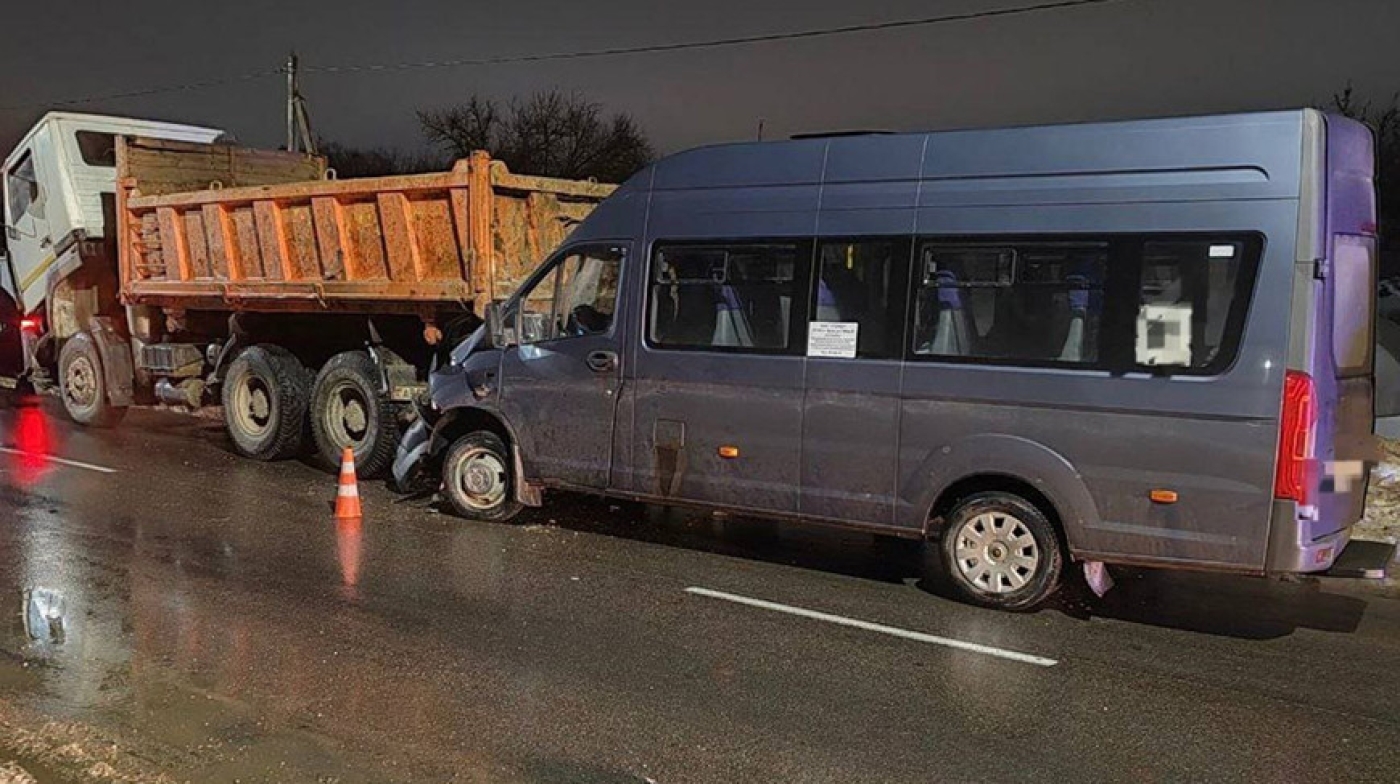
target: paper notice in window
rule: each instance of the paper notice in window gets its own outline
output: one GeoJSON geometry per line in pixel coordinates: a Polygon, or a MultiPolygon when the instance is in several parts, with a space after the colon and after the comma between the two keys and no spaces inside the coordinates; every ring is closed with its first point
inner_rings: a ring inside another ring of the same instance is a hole
{"type": "Polygon", "coordinates": [[[859,324],[852,322],[810,322],[807,356],[821,358],[855,358],[857,353],[859,324]]]}

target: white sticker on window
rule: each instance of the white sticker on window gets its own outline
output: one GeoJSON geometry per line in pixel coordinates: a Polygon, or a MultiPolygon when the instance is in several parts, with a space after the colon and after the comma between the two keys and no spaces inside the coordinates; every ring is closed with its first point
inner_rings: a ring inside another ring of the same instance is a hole
{"type": "Polygon", "coordinates": [[[852,322],[810,322],[809,327],[807,356],[822,358],[855,358],[857,354],[859,324],[852,322]]]}
{"type": "Polygon", "coordinates": [[[1235,257],[1236,253],[1235,245],[1225,244],[1220,245],[1212,245],[1209,250],[1209,257],[1215,259],[1231,259],[1235,257]]]}
{"type": "Polygon", "coordinates": [[[1139,311],[1137,329],[1136,360],[1139,365],[1154,366],[1189,366],[1191,362],[1191,330],[1193,310],[1190,305],[1175,304],[1171,305],[1143,305],[1139,311]]]}

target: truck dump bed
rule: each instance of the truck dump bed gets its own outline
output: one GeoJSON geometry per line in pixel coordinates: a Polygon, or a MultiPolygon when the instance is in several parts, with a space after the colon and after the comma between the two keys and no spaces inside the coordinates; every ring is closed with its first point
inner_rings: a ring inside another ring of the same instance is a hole
{"type": "Polygon", "coordinates": [[[614,187],[595,183],[515,175],[482,152],[445,173],[338,181],[328,178],[323,159],[296,154],[125,137],[118,142],[118,238],[122,297],[126,303],[186,310],[422,312],[444,303],[472,303],[480,314],[483,303],[508,295],[614,187]]]}

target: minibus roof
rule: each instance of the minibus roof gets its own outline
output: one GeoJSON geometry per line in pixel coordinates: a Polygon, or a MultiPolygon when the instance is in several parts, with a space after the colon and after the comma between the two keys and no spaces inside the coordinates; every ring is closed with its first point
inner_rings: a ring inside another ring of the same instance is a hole
{"type": "Polygon", "coordinates": [[[1138,175],[1142,185],[1234,185],[1239,198],[1297,198],[1305,115],[1316,110],[1300,110],[1178,118],[912,133],[829,136],[782,141],[724,144],[688,150],[662,159],[629,180],[629,188],[671,190],[914,180],[976,181],[995,177],[1021,181],[1021,188],[1047,183],[1046,178],[1101,177],[1105,175],[1138,175]]]}

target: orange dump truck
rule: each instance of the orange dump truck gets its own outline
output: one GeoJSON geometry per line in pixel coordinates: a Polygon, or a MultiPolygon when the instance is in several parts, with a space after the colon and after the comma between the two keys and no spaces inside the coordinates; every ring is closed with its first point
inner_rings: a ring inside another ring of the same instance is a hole
{"type": "Polygon", "coordinates": [[[516,175],[480,152],[444,173],[337,181],[318,157],[213,144],[116,135],[114,199],[109,202],[116,229],[89,250],[70,292],[50,294],[50,321],[68,323],[52,362],[65,406],[76,421],[97,425],[115,425],[127,406],[149,399],[189,407],[222,402],[228,432],[239,453],[258,459],[278,459],[303,451],[308,432],[321,459],[334,465],[345,446],[353,447],[362,473],[379,473],[391,462],[408,405],[425,384],[432,359],[477,325],[486,303],[509,294],[613,188],[609,185],[516,175]]]}

